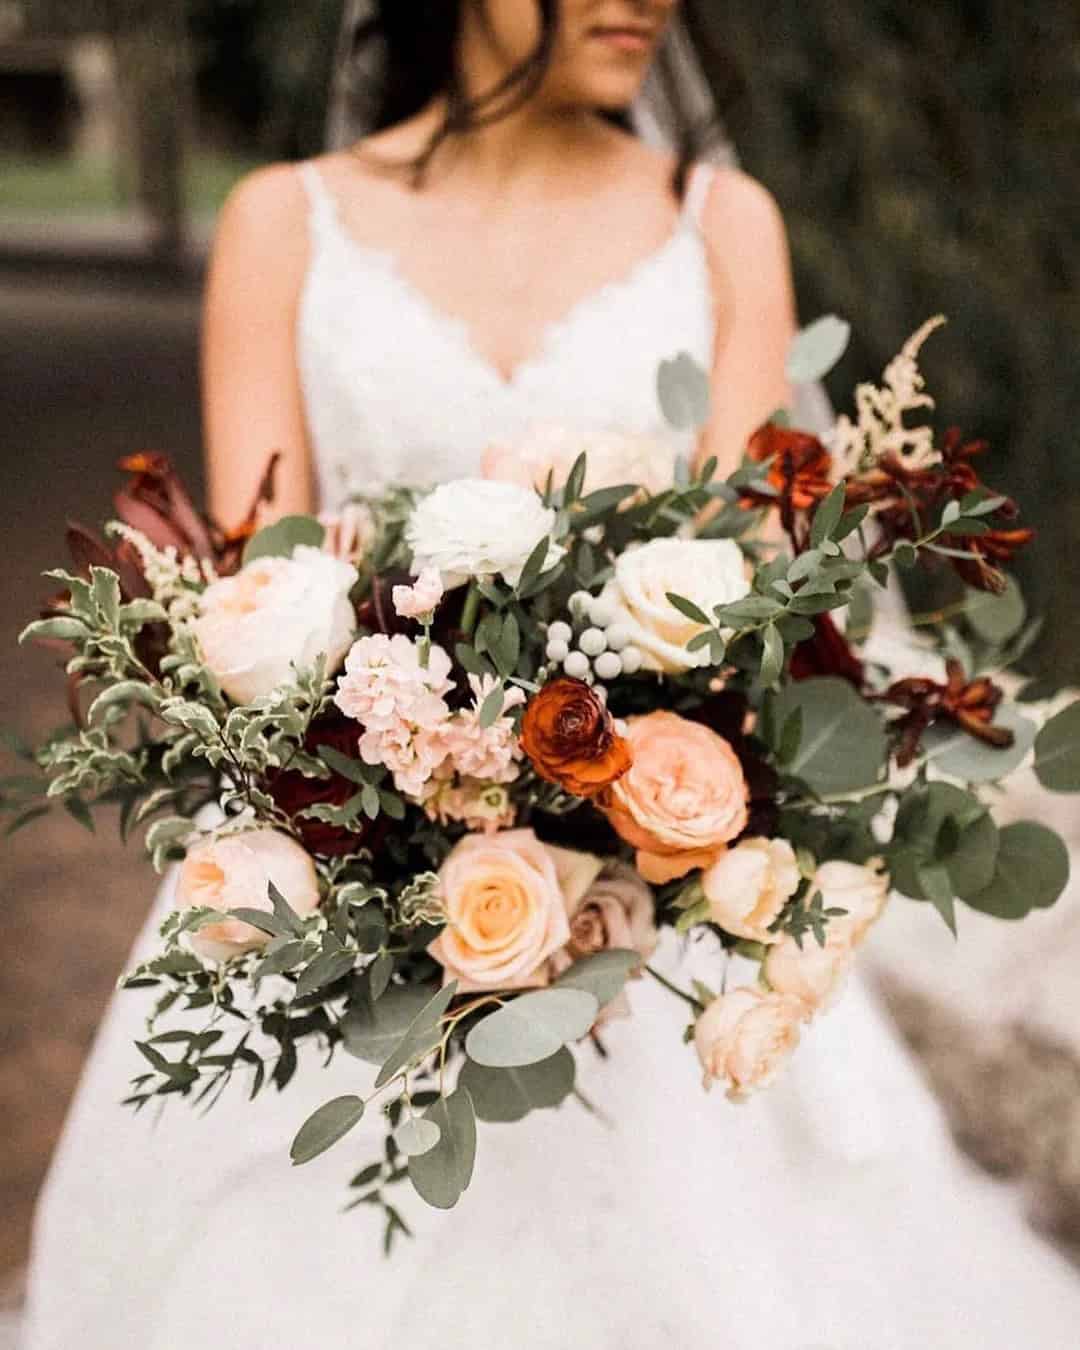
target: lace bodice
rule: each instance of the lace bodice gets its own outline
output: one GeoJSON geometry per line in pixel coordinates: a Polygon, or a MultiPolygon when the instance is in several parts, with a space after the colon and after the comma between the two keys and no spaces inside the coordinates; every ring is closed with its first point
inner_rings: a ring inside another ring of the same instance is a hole
{"type": "Polygon", "coordinates": [[[486,447],[516,443],[543,425],[674,437],[662,418],[655,390],[659,362],[685,350],[706,367],[711,365],[715,323],[706,253],[698,222],[713,170],[703,165],[694,174],[678,224],[669,239],[620,279],[594,291],[546,330],[539,350],[505,378],[473,344],[466,323],[441,310],[402,275],[391,253],[364,246],[351,236],[317,167],[309,162],[299,169],[310,204],[311,257],[299,308],[297,341],[299,368],[322,505],[332,508],[352,492],[366,492],[394,481],[431,482],[476,472],[486,447]]]}

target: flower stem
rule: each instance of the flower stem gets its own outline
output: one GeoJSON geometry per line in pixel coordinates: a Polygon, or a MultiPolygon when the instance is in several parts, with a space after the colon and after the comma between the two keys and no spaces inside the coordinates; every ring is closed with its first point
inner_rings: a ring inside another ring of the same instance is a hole
{"type": "Polygon", "coordinates": [[[466,637],[471,638],[476,626],[480,601],[480,592],[474,582],[469,586],[461,621],[461,627],[466,637]]]}
{"type": "Polygon", "coordinates": [[[645,971],[670,992],[685,1002],[699,1014],[705,1011],[704,1005],[692,995],[681,989],[669,980],[650,965],[645,965],[645,971]]]}

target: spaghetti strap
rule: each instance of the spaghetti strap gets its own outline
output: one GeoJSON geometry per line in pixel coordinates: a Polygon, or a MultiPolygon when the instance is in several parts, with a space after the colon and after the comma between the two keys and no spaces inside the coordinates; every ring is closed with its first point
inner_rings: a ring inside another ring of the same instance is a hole
{"type": "Polygon", "coordinates": [[[718,165],[710,163],[698,163],[691,169],[686,189],[683,207],[684,219],[700,231],[703,227],[705,210],[709,195],[716,178],[718,165]]]}
{"type": "Polygon", "coordinates": [[[297,171],[309,203],[312,224],[322,227],[333,225],[337,212],[336,204],[322,176],[314,162],[306,161],[297,166],[297,171]]]}

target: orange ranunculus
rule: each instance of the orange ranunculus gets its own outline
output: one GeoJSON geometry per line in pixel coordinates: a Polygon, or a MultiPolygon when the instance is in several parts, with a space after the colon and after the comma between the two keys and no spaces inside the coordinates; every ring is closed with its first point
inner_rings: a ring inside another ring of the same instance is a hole
{"type": "Polygon", "coordinates": [[[630,769],[632,760],[628,742],[616,732],[613,720],[599,694],[584,682],[571,678],[559,678],[545,685],[529,702],[522,721],[521,744],[539,776],[558,785],[575,796],[592,797],[608,788],[630,769]]]}
{"type": "Polygon", "coordinates": [[[747,826],[749,790],[739,761],[728,742],[707,727],[663,710],[630,719],[628,737],[633,758],[631,770],[613,786],[601,805],[619,835],[637,849],[637,868],[650,883],[661,884],[714,863],[747,826]]]}

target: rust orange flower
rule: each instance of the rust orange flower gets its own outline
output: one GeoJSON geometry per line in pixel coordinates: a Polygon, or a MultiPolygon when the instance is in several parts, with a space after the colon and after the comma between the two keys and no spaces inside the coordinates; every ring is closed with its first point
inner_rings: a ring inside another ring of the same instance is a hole
{"type": "Polygon", "coordinates": [[[545,685],[529,702],[522,721],[521,744],[539,776],[578,797],[593,797],[608,788],[629,770],[632,760],[628,742],[616,733],[613,720],[599,694],[584,682],[571,678],[560,678],[545,685]]]}

